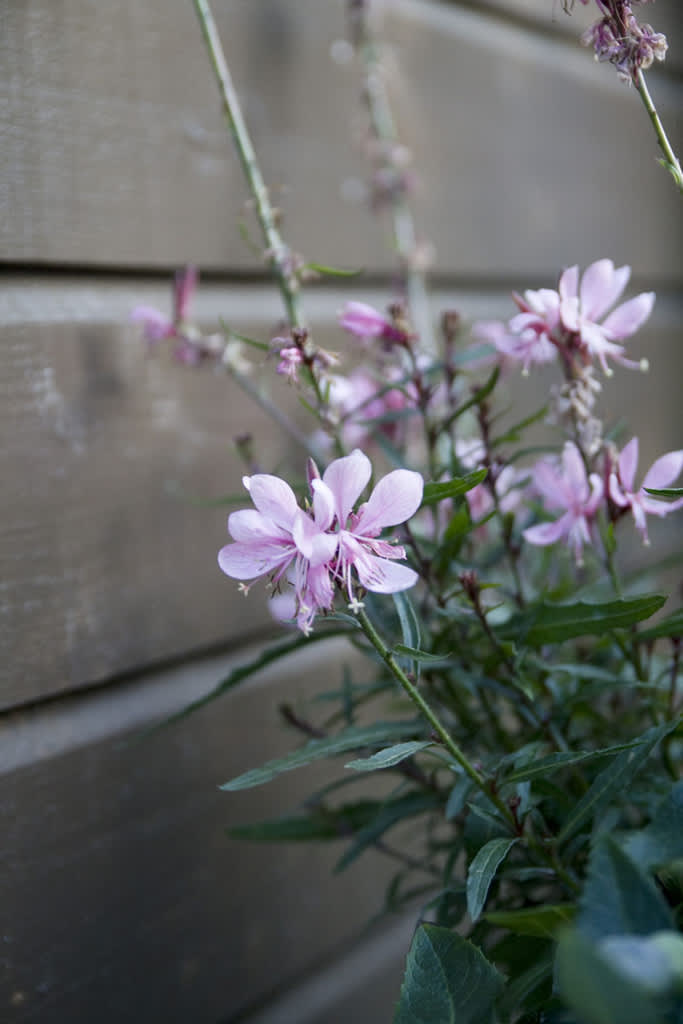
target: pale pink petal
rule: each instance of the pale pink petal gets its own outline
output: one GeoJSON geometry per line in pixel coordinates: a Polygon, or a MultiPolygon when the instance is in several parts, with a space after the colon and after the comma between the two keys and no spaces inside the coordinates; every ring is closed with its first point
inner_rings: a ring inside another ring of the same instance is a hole
{"type": "Polygon", "coordinates": [[[639,443],[637,437],[633,437],[623,449],[619,457],[618,464],[620,481],[627,492],[634,492],[634,487],[635,475],[637,468],[639,453],[639,443]]]}
{"type": "Polygon", "coordinates": [[[575,265],[565,269],[562,273],[559,280],[558,291],[561,300],[574,298],[578,297],[579,265],[575,265]]]}
{"type": "Polygon", "coordinates": [[[422,500],[424,483],[420,473],[402,469],[398,469],[391,472],[382,478],[374,488],[367,503],[361,508],[354,532],[358,535],[376,536],[385,527],[400,524],[413,516],[419,507],[422,500]]]}
{"type": "Polygon", "coordinates": [[[562,460],[566,483],[575,499],[585,502],[588,498],[588,484],[584,462],[578,449],[573,442],[566,442],[563,451],[562,460]]]}
{"type": "Polygon", "coordinates": [[[313,492],[313,509],[315,522],[319,529],[324,530],[329,529],[333,521],[335,512],[335,503],[334,496],[330,488],[320,479],[313,479],[311,482],[311,488],[313,492]]]}
{"type": "Polygon", "coordinates": [[[655,292],[642,293],[617,307],[602,324],[602,329],[607,337],[613,340],[626,338],[635,333],[648,318],[652,310],[655,299],[655,292]]]}
{"type": "Polygon", "coordinates": [[[683,498],[672,501],[657,499],[646,494],[640,494],[638,497],[638,502],[647,513],[663,517],[676,510],[683,507],[683,498]]]}
{"type": "Polygon", "coordinates": [[[329,576],[329,572],[325,566],[321,564],[320,565],[311,567],[308,574],[307,585],[307,594],[312,600],[316,607],[321,608],[331,608],[334,597],[334,588],[329,576]]]}
{"type": "Polygon", "coordinates": [[[616,474],[612,473],[609,478],[608,485],[608,489],[609,495],[613,502],[621,507],[627,507],[631,502],[630,498],[621,490],[616,474]]]}
{"type": "Polygon", "coordinates": [[[604,296],[604,311],[608,310],[616,302],[623,292],[630,278],[631,272],[630,266],[626,265],[614,270],[610,288],[606,289],[604,296]]]}
{"type": "Polygon", "coordinates": [[[374,308],[364,303],[351,301],[346,304],[339,320],[341,327],[358,336],[364,338],[381,337],[385,332],[392,329],[392,325],[388,322],[387,318],[374,308]]]}
{"type": "Polygon", "coordinates": [[[294,521],[292,533],[294,541],[299,551],[311,565],[318,565],[330,561],[335,553],[338,541],[338,535],[321,532],[313,520],[300,510],[294,521]]]}
{"type": "Polygon", "coordinates": [[[543,523],[529,527],[523,531],[524,538],[531,544],[543,546],[552,544],[558,541],[568,533],[571,527],[573,516],[568,512],[563,516],[553,523],[543,523]]]}
{"type": "Polygon", "coordinates": [[[251,545],[239,543],[225,545],[218,553],[218,563],[223,572],[230,577],[242,580],[252,579],[267,574],[284,565],[293,558],[295,551],[293,545],[288,549],[281,544],[271,543],[263,543],[251,545]]]}
{"type": "Polygon", "coordinates": [[[245,484],[258,511],[286,529],[290,529],[298,510],[296,498],[290,486],[281,478],[268,474],[257,474],[247,478],[249,482],[245,484]]]}
{"type": "Polygon", "coordinates": [[[142,324],[146,338],[150,341],[157,341],[171,337],[174,333],[174,324],[168,317],[155,308],[143,305],[135,307],[130,315],[132,320],[142,324]]]}
{"type": "Polygon", "coordinates": [[[642,484],[642,488],[662,489],[670,486],[677,478],[683,468],[683,450],[668,452],[656,460],[646,474],[642,484]]]}
{"type": "Polygon", "coordinates": [[[571,498],[571,494],[565,481],[560,477],[555,466],[547,460],[541,460],[535,466],[533,472],[533,482],[535,487],[545,500],[546,505],[550,508],[566,508],[571,498]]]}
{"type": "Polygon", "coordinates": [[[370,460],[357,448],[350,455],[335,460],[328,466],[323,475],[323,480],[333,493],[335,501],[335,505],[340,527],[344,528],[348,517],[355,503],[369,481],[372,471],[370,460]]]}
{"type": "Polygon", "coordinates": [[[267,541],[290,540],[289,533],[283,530],[270,520],[255,509],[246,509],[233,512],[228,518],[228,529],[234,541],[248,543],[263,540],[267,541]]]}
{"type": "Polygon", "coordinates": [[[612,260],[608,259],[601,259],[589,265],[582,276],[580,287],[580,305],[583,318],[594,321],[600,318],[607,310],[612,303],[614,267],[612,260]]]}
{"type": "Polygon", "coordinates": [[[587,498],[582,510],[585,515],[592,516],[602,501],[604,494],[604,483],[601,477],[596,473],[591,473],[589,477],[590,490],[590,494],[587,498]]]}
{"type": "Polygon", "coordinates": [[[418,574],[408,567],[386,559],[367,554],[355,564],[360,582],[366,589],[378,593],[392,593],[404,590],[414,585],[418,579],[418,574]]]}

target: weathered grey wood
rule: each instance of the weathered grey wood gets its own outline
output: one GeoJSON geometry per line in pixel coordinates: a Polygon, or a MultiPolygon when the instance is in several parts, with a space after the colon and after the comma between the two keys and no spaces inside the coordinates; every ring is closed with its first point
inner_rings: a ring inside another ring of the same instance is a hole
{"type": "MultiPolygon", "coordinates": [[[[0,258],[35,263],[166,266],[189,260],[214,268],[261,268],[238,234],[246,192],[219,113],[215,89],[190,4],[182,0],[127,2],[108,9],[79,0],[25,0],[5,3],[0,59],[2,88],[8,99],[1,129],[0,258]]],[[[619,252],[640,271],[668,275],[680,257],[681,205],[657,164],[654,137],[636,96],[574,45],[531,33],[468,8],[397,0],[387,21],[387,38],[394,44],[397,67],[393,88],[402,135],[415,152],[422,183],[417,203],[420,234],[436,243],[440,271],[487,276],[619,252]]],[[[330,44],[344,33],[343,5],[284,0],[257,3],[217,3],[217,15],[266,176],[286,212],[287,235],[295,246],[317,261],[384,269],[390,265],[379,228],[361,205],[343,199],[365,175],[365,165],[350,143],[358,93],[357,75],[329,59],[330,44]]],[[[653,78],[652,87],[675,141],[680,146],[681,86],[653,78]]]]}
{"type": "MultiPolygon", "coordinates": [[[[294,810],[301,797],[343,771],[342,762],[295,771],[267,786],[240,794],[221,793],[216,786],[242,771],[301,744],[303,739],[281,725],[275,706],[285,698],[296,703],[321,687],[321,671],[330,687],[341,681],[341,661],[352,656],[335,641],[327,650],[274,667],[242,689],[175,726],[141,741],[134,733],[97,738],[97,742],[3,775],[1,802],[0,898],[3,937],[0,1006],[5,1024],[93,1021],[110,1024],[158,1021],[207,1024],[226,1019],[325,960],[355,937],[382,904],[383,887],[395,866],[371,853],[339,877],[330,875],[342,845],[264,845],[230,842],[223,829],[231,824],[276,817],[294,810]]],[[[50,730],[50,710],[40,714],[44,730],[50,730]]],[[[151,714],[153,700],[146,699],[140,719],[151,714]]],[[[3,738],[11,732],[11,718],[1,725],[3,738]]]]}

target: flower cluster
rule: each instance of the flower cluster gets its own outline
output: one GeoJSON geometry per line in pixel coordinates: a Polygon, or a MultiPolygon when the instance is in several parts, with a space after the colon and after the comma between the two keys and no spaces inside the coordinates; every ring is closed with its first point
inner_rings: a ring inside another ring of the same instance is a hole
{"type": "Polygon", "coordinates": [[[234,541],[221,549],[218,558],[220,567],[228,576],[243,581],[269,575],[274,586],[292,584],[294,589],[297,625],[306,634],[310,632],[317,612],[332,609],[336,585],[345,591],[352,611],[360,609],[359,589],[391,594],[412,587],[418,579],[413,569],[395,562],[406,557],[404,547],[379,539],[383,528],[402,524],[416,512],[422,500],[423,482],[419,473],[401,469],[389,473],[377,482],[367,502],[354,512],[354,506],[371,478],[371,461],[357,448],[349,455],[332,461],[321,477],[312,461],[308,472],[312,507],[301,509],[291,488],[283,479],[265,473],[243,478],[255,508],[236,511],[229,516],[228,529],[234,541]]]}
{"type": "Polygon", "coordinates": [[[585,31],[581,40],[584,45],[593,47],[597,61],[613,63],[621,80],[629,83],[636,80],[640,70],[647,70],[655,60],[664,61],[668,46],[666,35],[654,31],[650,24],[640,24],[632,12],[632,3],[625,0],[595,0],[602,17],[585,31]]]}
{"type": "Polygon", "coordinates": [[[601,259],[591,264],[579,279],[579,266],[569,267],[561,274],[557,291],[551,289],[527,290],[522,296],[512,293],[520,312],[506,324],[496,321],[480,322],[474,325],[473,335],[493,344],[502,355],[522,364],[523,372],[528,375],[531,365],[551,362],[560,352],[566,360],[578,355],[584,365],[595,359],[608,377],[611,373],[607,358],[629,368],[646,368],[646,364],[627,359],[622,341],[635,333],[649,317],[654,303],[654,293],[643,293],[609,311],[621,296],[630,277],[630,266],[616,268],[610,259],[601,259]]]}

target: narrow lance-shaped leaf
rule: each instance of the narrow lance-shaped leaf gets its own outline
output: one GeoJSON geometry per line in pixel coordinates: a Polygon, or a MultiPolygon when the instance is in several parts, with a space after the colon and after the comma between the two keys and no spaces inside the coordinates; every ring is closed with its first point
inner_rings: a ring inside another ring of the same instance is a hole
{"type": "Polygon", "coordinates": [[[677,499],[683,497],[683,488],[664,488],[660,489],[644,488],[647,493],[653,497],[667,499],[677,499]]]}
{"type": "Polygon", "coordinates": [[[489,889],[498,868],[513,845],[517,842],[517,838],[497,838],[491,840],[482,847],[471,862],[468,872],[466,888],[468,911],[473,922],[478,919],[485,904],[489,889]]]}
{"type": "Polygon", "coordinates": [[[417,752],[432,745],[431,741],[408,741],[384,749],[367,758],[357,759],[348,763],[344,766],[359,771],[373,771],[388,768],[396,765],[417,752]]]}
{"type": "Polygon", "coordinates": [[[414,721],[399,721],[382,723],[362,728],[353,727],[334,736],[312,740],[304,746],[281,758],[271,760],[261,767],[251,770],[220,786],[221,790],[232,791],[245,789],[264,784],[282,773],[301,767],[318,760],[339,755],[349,751],[369,746],[377,746],[389,741],[421,732],[422,726],[414,721]]]}
{"type": "Polygon", "coordinates": [[[607,631],[619,628],[626,628],[649,617],[662,607],[666,600],[666,595],[652,594],[633,598],[601,603],[580,602],[569,605],[557,605],[543,602],[510,619],[495,630],[502,639],[511,639],[534,646],[560,642],[572,638],[587,635],[601,635],[607,631]]]}
{"type": "Polygon", "coordinates": [[[660,740],[675,728],[677,724],[669,722],[648,731],[641,736],[637,747],[622,752],[597,776],[592,785],[576,805],[566,820],[558,836],[558,842],[563,842],[576,832],[584,823],[610,802],[615,795],[626,793],[631,782],[660,740]]]}
{"type": "Polygon", "coordinates": [[[334,868],[335,873],[341,872],[358,858],[364,850],[371,846],[390,828],[404,820],[434,809],[440,806],[440,796],[437,792],[420,790],[410,792],[378,804],[376,814],[357,833],[352,844],[344,853],[334,868]]]}
{"type": "Polygon", "coordinates": [[[433,925],[421,925],[416,933],[409,953],[398,1006],[393,1024],[439,1024],[447,1022],[454,1024],[490,1024],[493,1018],[493,1005],[502,987],[502,978],[478,948],[453,931],[433,925]]]}
{"type": "Polygon", "coordinates": [[[641,739],[631,742],[597,750],[578,752],[566,751],[558,752],[536,760],[516,771],[502,780],[505,783],[515,783],[532,779],[539,776],[545,776],[563,768],[618,754],[623,751],[632,749],[641,745],[641,739]]]}
{"type": "Polygon", "coordinates": [[[453,498],[461,496],[479,484],[486,478],[487,470],[482,468],[464,476],[441,482],[429,482],[425,484],[421,507],[430,506],[448,498],[453,498]]]}

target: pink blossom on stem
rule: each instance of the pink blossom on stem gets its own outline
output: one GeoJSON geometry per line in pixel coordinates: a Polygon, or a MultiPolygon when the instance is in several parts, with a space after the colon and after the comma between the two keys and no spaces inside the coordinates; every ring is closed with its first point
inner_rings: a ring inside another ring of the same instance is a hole
{"type": "Polygon", "coordinates": [[[405,558],[405,549],[378,538],[383,528],[400,524],[413,516],[422,501],[423,481],[419,473],[402,469],[394,470],[378,481],[367,502],[355,513],[353,507],[368,483],[372,472],[370,460],[357,448],[351,455],[332,461],[320,479],[314,479],[311,484],[315,497],[320,499],[329,510],[329,523],[336,522],[338,547],[333,571],[340,584],[346,588],[352,608],[356,604],[351,573],[354,569],[362,588],[379,593],[393,593],[413,586],[419,576],[409,567],[396,564],[395,560],[405,558]]]}
{"type": "Polygon", "coordinates": [[[563,272],[559,280],[560,316],[565,329],[576,335],[580,345],[593,357],[597,359],[606,375],[613,374],[607,363],[608,356],[627,368],[647,368],[645,364],[626,359],[620,341],[634,334],[650,315],[655,297],[653,292],[643,293],[616,307],[604,320],[600,321],[621,295],[630,277],[630,266],[615,267],[610,259],[601,259],[588,266],[579,281],[579,267],[574,265],[563,272]]]}
{"type": "Polygon", "coordinates": [[[175,336],[175,330],[174,323],[163,313],[155,308],[145,305],[141,305],[134,308],[130,315],[132,321],[141,324],[145,338],[151,346],[157,342],[175,336]]]}
{"type": "Polygon", "coordinates": [[[573,442],[565,442],[560,465],[545,459],[537,463],[533,473],[533,482],[547,509],[564,509],[563,515],[554,522],[542,523],[523,530],[523,537],[531,544],[544,546],[552,544],[564,539],[573,551],[577,564],[582,565],[583,544],[591,542],[590,527],[595,513],[603,498],[604,488],[602,481],[596,473],[587,474],[581,454],[573,442]]]}
{"type": "Polygon", "coordinates": [[[403,343],[407,340],[405,333],[396,327],[392,321],[371,306],[357,301],[349,301],[345,306],[340,316],[340,326],[362,340],[381,339],[391,342],[403,343]]]}
{"type": "Polygon", "coordinates": [[[280,349],[279,355],[280,361],[275,371],[281,375],[286,376],[291,383],[298,383],[298,370],[303,361],[303,356],[301,350],[294,346],[288,346],[280,349]]]}
{"type": "Polygon", "coordinates": [[[638,438],[634,437],[623,449],[618,459],[616,472],[610,473],[608,486],[609,496],[615,504],[623,508],[630,507],[636,527],[641,534],[645,544],[649,544],[646,519],[647,513],[662,517],[683,506],[683,498],[671,502],[658,499],[648,494],[644,488],[661,489],[669,487],[677,478],[683,468],[683,450],[671,451],[657,459],[646,473],[640,488],[635,488],[635,477],[637,466],[639,449],[638,438]]]}
{"type": "Polygon", "coordinates": [[[557,356],[557,347],[552,335],[559,325],[559,294],[549,289],[541,289],[537,291],[527,290],[522,297],[513,292],[515,300],[521,311],[510,320],[507,326],[497,321],[484,321],[473,324],[473,336],[490,341],[501,355],[512,361],[521,362],[523,375],[528,375],[531,365],[552,362],[557,356]]]}
{"type": "Polygon", "coordinates": [[[256,474],[243,480],[256,508],[232,512],[228,520],[228,529],[234,541],[221,549],[218,556],[219,566],[226,575],[239,580],[251,580],[261,576],[270,576],[275,586],[289,571],[294,581],[298,626],[305,633],[309,633],[317,610],[331,607],[335,595],[327,565],[337,549],[337,537],[325,533],[320,520],[327,520],[327,509],[313,496],[313,518],[298,507],[294,493],[286,482],[277,477],[266,474],[256,474]]]}

